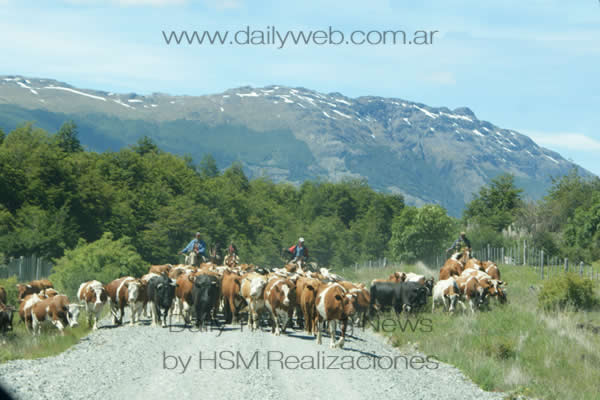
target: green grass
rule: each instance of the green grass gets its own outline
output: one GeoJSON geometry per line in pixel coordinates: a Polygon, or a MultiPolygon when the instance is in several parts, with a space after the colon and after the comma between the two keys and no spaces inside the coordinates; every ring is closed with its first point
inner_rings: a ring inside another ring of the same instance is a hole
{"type": "MultiPolygon", "coordinates": [[[[538,275],[530,267],[500,266],[502,277],[508,284],[507,294],[509,301],[508,305],[501,306],[492,301],[490,310],[472,315],[459,312],[454,315],[446,315],[440,308],[431,314],[431,301],[419,317],[431,319],[431,331],[400,329],[381,333],[391,337],[392,343],[400,348],[416,346],[420,351],[441,361],[454,365],[485,390],[508,392],[511,396],[519,394],[547,399],[597,399],[600,392],[600,335],[587,330],[578,329],[577,324],[582,323],[600,326],[600,311],[542,313],[537,308],[537,290],[541,282],[538,275]]],[[[375,278],[386,278],[394,270],[423,272],[423,266],[404,266],[382,269],[346,269],[338,271],[342,276],[368,284],[375,278]]],[[[430,271],[431,275],[436,276],[438,271],[430,271]]]]}
{"type": "Polygon", "coordinates": [[[18,359],[34,359],[52,356],[59,354],[78,343],[80,339],[88,334],[91,330],[87,325],[86,314],[82,312],[79,319],[79,326],[73,328],[67,327],[65,330],[65,335],[61,336],[56,328],[50,324],[43,324],[41,335],[34,337],[26,331],[24,323],[18,322],[20,319],[17,312],[15,313],[13,323],[13,331],[8,333],[5,344],[0,344],[0,363],[18,359]]]}

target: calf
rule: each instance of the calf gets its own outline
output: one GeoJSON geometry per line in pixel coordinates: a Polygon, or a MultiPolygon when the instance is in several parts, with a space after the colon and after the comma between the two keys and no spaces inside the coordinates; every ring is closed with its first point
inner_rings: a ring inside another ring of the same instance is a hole
{"type": "Polygon", "coordinates": [[[274,277],[268,281],[264,291],[264,298],[266,307],[271,314],[272,320],[272,333],[279,337],[283,329],[284,334],[288,322],[292,317],[296,302],[295,287],[293,283],[287,279],[283,278],[274,277]]]}
{"type": "Polygon", "coordinates": [[[322,344],[322,329],[324,321],[328,321],[330,336],[330,348],[343,347],[345,339],[345,333],[348,318],[354,313],[354,301],[356,296],[347,292],[340,284],[333,282],[320,285],[315,302],[317,326],[317,344],[322,344]],[[336,342],[336,325],[338,320],[342,323],[342,331],[339,341],[336,342]]]}
{"type": "Polygon", "coordinates": [[[64,328],[67,326],[74,327],[78,325],[77,321],[79,314],[79,306],[75,304],[70,304],[66,295],[56,295],[56,296],[45,299],[35,303],[31,308],[32,328],[33,335],[39,335],[41,331],[41,326],[44,321],[50,321],[60,332],[64,336],[64,328]]]}
{"type": "Polygon", "coordinates": [[[196,313],[196,325],[198,328],[202,328],[207,320],[211,320],[211,314],[218,303],[220,287],[218,277],[210,274],[202,274],[195,277],[192,292],[192,300],[196,313]]]}
{"type": "Polygon", "coordinates": [[[261,274],[255,272],[251,272],[244,277],[241,282],[241,295],[247,303],[249,308],[248,317],[248,325],[253,331],[257,329],[259,320],[260,312],[265,308],[264,291],[267,284],[267,277],[261,274]]]}
{"type": "Polygon", "coordinates": [[[166,322],[169,310],[171,308],[175,294],[176,283],[171,280],[166,274],[152,277],[148,282],[147,293],[148,300],[152,312],[153,326],[157,326],[162,323],[162,327],[167,327],[167,322],[166,322]]]}
{"type": "Polygon", "coordinates": [[[449,278],[449,279],[438,281],[433,288],[432,301],[432,311],[433,313],[436,303],[442,303],[446,311],[453,312],[455,308],[456,304],[459,299],[460,295],[460,290],[454,278],[449,278]]]}
{"type": "Polygon", "coordinates": [[[102,310],[108,299],[108,295],[104,286],[98,280],[93,280],[81,284],[78,290],[77,297],[84,306],[88,315],[88,321],[91,326],[93,322],[93,330],[98,330],[98,323],[102,310]]]}

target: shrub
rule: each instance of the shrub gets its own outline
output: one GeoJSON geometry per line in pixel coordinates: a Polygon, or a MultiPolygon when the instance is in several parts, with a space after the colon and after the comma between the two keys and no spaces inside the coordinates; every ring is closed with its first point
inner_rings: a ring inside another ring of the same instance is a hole
{"type": "Polygon", "coordinates": [[[594,295],[593,282],[574,273],[568,273],[550,279],[544,282],[538,297],[538,306],[546,311],[564,309],[571,306],[577,310],[589,310],[598,304],[598,300],[594,295]]]}
{"type": "Polygon", "coordinates": [[[54,284],[57,289],[64,292],[70,296],[74,296],[81,283],[91,280],[97,280],[105,284],[119,277],[128,275],[141,276],[147,269],[147,265],[131,244],[129,238],[123,237],[114,241],[112,233],[106,231],[100,239],[89,244],[81,240],[75,249],[66,251],[64,256],[54,262],[53,274],[49,278],[54,284]]]}
{"type": "Polygon", "coordinates": [[[17,296],[18,294],[16,286],[18,282],[16,275],[5,279],[0,279],[0,287],[4,287],[7,293],[7,302],[9,305],[18,306],[17,296]]]}

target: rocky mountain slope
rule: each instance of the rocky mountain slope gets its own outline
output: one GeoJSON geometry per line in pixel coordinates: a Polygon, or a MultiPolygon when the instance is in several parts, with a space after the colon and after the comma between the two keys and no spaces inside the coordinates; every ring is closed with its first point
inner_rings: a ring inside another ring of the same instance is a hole
{"type": "Polygon", "coordinates": [[[14,76],[0,76],[0,127],[8,131],[24,121],[36,121],[37,126],[54,131],[66,120],[72,119],[78,124],[82,143],[92,150],[116,150],[146,135],[152,137],[163,149],[180,154],[190,154],[197,162],[205,153],[211,153],[223,167],[236,160],[241,160],[250,176],[267,175],[278,181],[299,183],[308,178],[336,180],[347,178],[366,178],[375,189],[403,194],[410,204],[440,203],[452,214],[457,216],[479,187],[500,173],[509,172],[514,174],[519,185],[534,199],[543,195],[553,177],[563,175],[575,166],[585,175],[590,174],[554,152],[537,145],[527,136],[478,119],[469,108],[436,108],[402,99],[369,96],[349,98],[339,93],[326,94],[299,87],[271,86],[262,88],[244,87],[228,90],[223,93],[200,96],[175,96],[159,93],[147,95],[123,94],[76,88],[58,81],[14,76]]]}

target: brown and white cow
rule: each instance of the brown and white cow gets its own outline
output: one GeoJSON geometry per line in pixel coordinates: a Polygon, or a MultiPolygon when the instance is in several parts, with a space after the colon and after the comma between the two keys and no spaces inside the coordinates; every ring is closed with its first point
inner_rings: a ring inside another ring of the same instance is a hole
{"type": "Polygon", "coordinates": [[[399,271],[397,271],[393,273],[388,277],[388,281],[393,282],[403,282],[406,280],[407,274],[403,272],[399,271]]]}
{"type": "Polygon", "coordinates": [[[487,290],[487,294],[491,297],[495,298],[501,303],[506,303],[506,298],[504,284],[502,280],[492,278],[489,274],[483,271],[478,270],[474,269],[465,269],[462,274],[462,276],[475,276],[482,287],[487,290]]]}
{"type": "Polygon", "coordinates": [[[44,289],[53,288],[53,284],[49,280],[45,279],[35,280],[30,282],[26,284],[17,284],[18,295],[18,299],[21,300],[26,296],[30,294],[39,293],[44,289]]]}
{"type": "Polygon", "coordinates": [[[81,284],[78,290],[77,297],[80,302],[85,306],[86,311],[88,314],[88,320],[91,326],[93,322],[93,329],[98,330],[98,322],[103,308],[109,298],[106,290],[102,283],[96,280],[92,280],[81,284]]]}
{"type": "MultiPolygon", "coordinates": [[[[484,304],[486,295],[486,290],[480,284],[476,276],[461,275],[461,276],[455,278],[457,284],[460,290],[462,297],[469,302],[470,310],[475,314],[475,310],[484,304]]],[[[460,303],[465,311],[466,307],[463,302],[460,303]]]]}
{"type": "Polygon", "coordinates": [[[76,304],[70,304],[66,295],[56,295],[34,303],[30,309],[32,324],[32,332],[34,336],[40,334],[43,321],[50,321],[64,336],[64,330],[66,326],[74,327],[78,325],[77,321],[79,314],[80,306],[76,304]]]}
{"type": "Polygon", "coordinates": [[[52,288],[48,288],[41,291],[40,294],[42,294],[48,297],[53,297],[58,295],[59,293],[56,289],[52,288]]]}
{"type": "Polygon", "coordinates": [[[264,292],[265,305],[272,317],[272,332],[278,337],[283,330],[284,334],[288,323],[292,317],[296,301],[295,285],[288,279],[281,277],[274,277],[267,282],[264,292]]]}
{"type": "Polygon", "coordinates": [[[129,306],[131,313],[131,319],[130,323],[132,326],[135,324],[138,311],[140,312],[146,297],[146,287],[144,282],[129,276],[116,279],[105,286],[110,300],[111,311],[113,319],[113,324],[118,325],[122,324],[124,313],[124,307],[129,306]]]}
{"type": "Polygon", "coordinates": [[[370,302],[370,293],[363,283],[356,284],[346,281],[339,282],[347,291],[348,293],[357,296],[353,299],[354,301],[354,305],[355,313],[356,317],[355,322],[359,326],[364,327],[366,322],[366,318],[369,310],[370,302]]]}
{"type": "Polygon", "coordinates": [[[40,301],[49,298],[41,293],[28,294],[25,298],[21,300],[19,307],[19,314],[20,318],[25,324],[26,329],[29,333],[32,328],[32,324],[31,313],[30,311],[32,306],[36,303],[40,301]]]}
{"type": "Polygon", "coordinates": [[[317,344],[322,344],[322,330],[324,321],[328,321],[330,335],[331,339],[330,344],[330,348],[343,347],[345,339],[345,333],[348,318],[352,316],[355,311],[354,306],[356,294],[349,294],[337,281],[320,285],[315,303],[316,307],[317,333],[317,344]],[[340,339],[336,343],[336,326],[338,320],[342,325],[342,331],[340,339]]]}
{"type": "Polygon", "coordinates": [[[255,331],[258,327],[260,312],[265,308],[264,290],[268,282],[267,276],[254,272],[250,272],[243,277],[241,283],[241,288],[240,293],[248,305],[248,325],[252,331],[255,331]]]}

